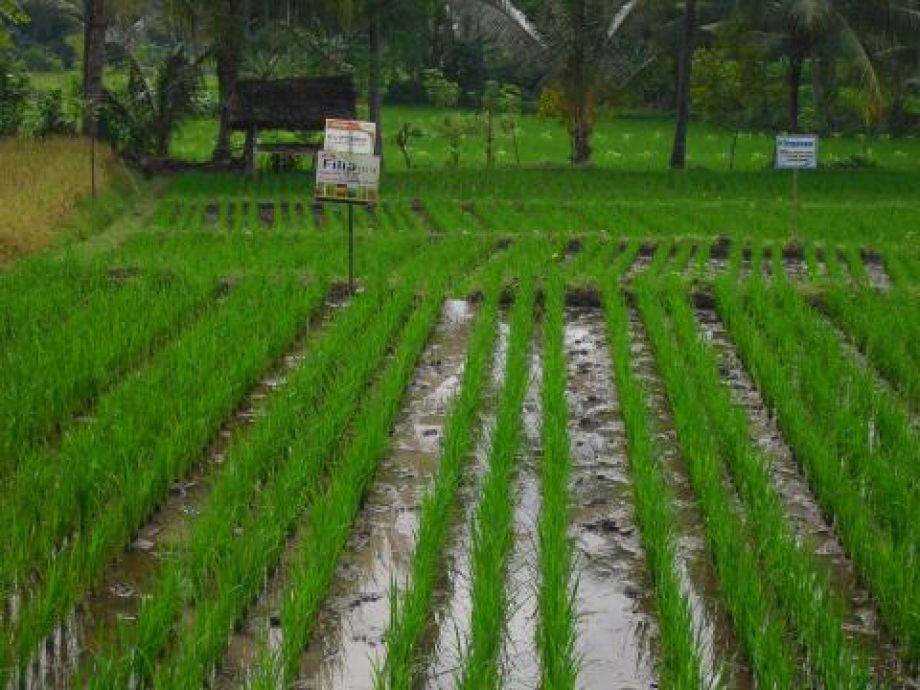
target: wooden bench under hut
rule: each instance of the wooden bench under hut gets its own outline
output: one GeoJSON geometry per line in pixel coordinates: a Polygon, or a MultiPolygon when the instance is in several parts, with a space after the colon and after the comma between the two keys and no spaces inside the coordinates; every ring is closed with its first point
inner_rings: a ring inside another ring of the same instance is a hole
{"type": "Polygon", "coordinates": [[[246,132],[245,157],[246,170],[252,177],[256,177],[257,159],[260,152],[294,155],[315,155],[322,144],[315,141],[306,141],[287,143],[259,144],[259,132],[266,130],[282,130],[306,134],[324,131],[326,118],[356,119],[356,96],[352,78],[346,75],[325,77],[295,78],[272,80],[239,80],[228,104],[230,129],[246,132]]]}

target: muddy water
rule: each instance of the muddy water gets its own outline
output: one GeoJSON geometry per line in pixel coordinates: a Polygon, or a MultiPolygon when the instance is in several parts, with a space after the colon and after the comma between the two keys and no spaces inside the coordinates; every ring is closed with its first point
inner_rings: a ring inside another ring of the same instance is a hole
{"type": "Polygon", "coordinates": [[[645,242],[640,245],[639,251],[634,260],[626,272],[623,280],[627,282],[633,279],[647,269],[653,258],[657,247],[654,243],[647,243],[645,242]]]}
{"type": "Polygon", "coordinates": [[[899,661],[896,646],[880,625],[879,613],[868,591],[860,582],[854,566],[846,556],[832,524],[826,520],[779,429],[775,418],[770,414],[760,393],[744,366],[722,322],[713,310],[697,308],[696,313],[705,339],[714,345],[719,358],[720,373],[724,383],[729,386],[734,403],[746,411],[755,442],[771,461],[770,469],[773,485],[781,498],[788,518],[801,545],[811,551],[829,574],[833,588],[847,604],[846,633],[856,640],[860,648],[868,650],[885,680],[905,677],[899,661]]]}
{"type": "Polygon", "coordinates": [[[353,530],[347,551],[341,559],[334,583],[318,619],[311,643],[302,657],[298,687],[332,689],[373,688],[373,667],[384,662],[384,634],[389,623],[391,583],[405,584],[409,576],[422,499],[436,472],[442,434],[450,403],[459,390],[473,310],[466,301],[449,300],[408,391],[406,407],[394,431],[393,452],[381,462],[375,481],[353,530]]]}
{"type": "Polygon", "coordinates": [[[448,690],[457,686],[456,679],[462,668],[462,658],[469,636],[471,613],[471,565],[470,561],[471,525],[482,479],[486,471],[492,431],[495,424],[495,406],[498,393],[504,384],[507,351],[509,342],[509,323],[503,318],[499,324],[498,337],[492,364],[492,380],[483,418],[483,433],[473,457],[467,466],[463,484],[461,488],[459,505],[454,523],[459,526],[456,534],[449,546],[445,561],[447,570],[442,585],[435,592],[435,610],[429,647],[430,657],[424,676],[423,688],[448,690]]]}
{"type": "Polygon", "coordinates": [[[579,626],[576,650],[582,662],[577,686],[588,689],[656,687],[655,666],[659,638],[654,613],[654,595],[645,570],[644,556],[636,523],[630,485],[624,425],[617,401],[602,311],[573,308],[567,312],[565,344],[568,367],[567,402],[569,407],[571,455],[572,534],[576,548],[577,605],[579,626]]]}
{"type": "Polygon", "coordinates": [[[892,283],[889,275],[884,265],[884,260],[881,254],[874,251],[861,248],[860,252],[866,271],[868,275],[870,284],[874,288],[883,291],[888,291],[892,288],[892,283]]]}
{"type": "Polygon", "coordinates": [[[686,464],[680,453],[675,429],[662,381],[658,374],[648,338],[635,310],[631,310],[630,321],[632,369],[645,388],[656,423],[655,438],[669,489],[674,497],[677,532],[674,536],[678,568],[682,589],[690,605],[700,657],[709,684],[747,690],[754,687],[753,677],[742,656],[741,646],[729,617],[720,601],[713,563],[707,549],[702,515],[697,500],[691,487],[686,464]]]}
{"type": "MultiPolygon", "coordinates": [[[[518,469],[515,482],[514,541],[508,572],[508,621],[502,656],[504,678],[503,687],[514,689],[538,688],[540,679],[540,670],[535,641],[535,632],[538,621],[538,521],[541,503],[539,480],[539,466],[541,458],[541,434],[542,406],[541,402],[542,358],[539,348],[534,344],[531,356],[530,377],[522,411],[523,444],[518,459],[518,469]]],[[[539,342],[539,327],[535,332],[535,343],[539,342]]]]}
{"type": "Polygon", "coordinates": [[[785,274],[791,280],[796,282],[805,283],[809,282],[808,270],[804,255],[804,251],[801,245],[788,245],[782,248],[782,258],[785,274]]]}

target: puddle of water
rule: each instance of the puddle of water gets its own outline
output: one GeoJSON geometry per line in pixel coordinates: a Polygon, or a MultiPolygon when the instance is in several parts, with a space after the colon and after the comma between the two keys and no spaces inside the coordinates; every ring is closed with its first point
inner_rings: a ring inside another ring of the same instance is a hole
{"type": "Polygon", "coordinates": [[[484,407],[483,432],[471,462],[467,465],[455,522],[459,526],[449,546],[445,560],[446,570],[442,586],[434,593],[435,611],[433,618],[429,662],[421,686],[433,690],[448,690],[456,687],[456,678],[462,669],[462,657],[468,641],[471,619],[471,564],[469,559],[472,535],[471,527],[481,483],[486,471],[492,432],[494,428],[496,397],[504,384],[510,327],[504,315],[499,322],[495,351],[493,356],[491,389],[484,407]]]}
{"type": "Polygon", "coordinates": [[[805,256],[804,247],[799,243],[794,242],[786,245],[782,249],[782,260],[786,276],[792,281],[800,283],[806,283],[810,280],[805,256]]]}
{"type": "Polygon", "coordinates": [[[742,657],[742,649],[734,627],[720,599],[713,564],[708,552],[702,515],[689,479],[688,468],[680,453],[674,424],[662,381],[658,375],[650,344],[635,309],[630,309],[631,365],[635,376],[644,386],[657,424],[655,439],[666,479],[675,502],[675,516],[678,532],[674,535],[677,566],[683,593],[689,602],[704,673],[712,685],[741,690],[751,690],[754,686],[753,675],[742,657]]]}
{"type": "Polygon", "coordinates": [[[620,416],[602,312],[596,310],[568,309],[564,341],[569,368],[567,393],[572,464],[572,533],[576,548],[576,572],[579,627],[575,648],[582,662],[577,686],[588,689],[616,687],[655,687],[657,680],[655,669],[658,635],[654,611],[654,594],[645,572],[645,560],[635,519],[630,486],[624,424],[620,416]]]}
{"type": "Polygon", "coordinates": [[[799,543],[812,552],[829,574],[832,586],[848,605],[844,622],[847,633],[858,642],[859,647],[869,651],[877,667],[885,679],[905,677],[895,642],[885,633],[880,624],[880,615],[867,589],[863,586],[853,565],[845,553],[832,524],[826,520],[819,504],[812,493],[778,427],[775,417],[771,415],[753,380],[748,373],[717,313],[711,310],[696,308],[695,313],[705,339],[713,345],[719,358],[721,379],[730,389],[733,402],[747,412],[752,435],[759,448],[771,459],[770,472],[773,485],[780,497],[799,543]]]}
{"type": "Polygon", "coordinates": [[[466,301],[447,300],[441,318],[409,388],[405,410],[394,431],[393,452],[380,464],[376,478],[352,533],[348,550],[342,557],[333,586],[318,619],[311,643],[301,659],[301,673],[296,687],[334,689],[373,688],[373,667],[384,662],[384,635],[389,623],[391,585],[394,580],[402,587],[409,577],[422,499],[436,472],[443,429],[450,405],[460,386],[473,310],[466,301]]]}
{"type": "MultiPolygon", "coordinates": [[[[540,666],[535,643],[535,634],[539,616],[537,595],[538,583],[538,521],[541,503],[539,479],[539,464],[541,456],[541,434],[542,406],[541,401],[542,357],[538,347],[533,346],[531,356],[530,378],[522,410],[523,445],[518,457],[518,469],[515,481],[514,542],[509,564],[507,588],[509,613],[505,638],[502,651],[503,687],[515,689],[538,688],[540,679],[540,666]]],[[[539,342],[539,326],[535,330],[535,342],[539,342]]]]}

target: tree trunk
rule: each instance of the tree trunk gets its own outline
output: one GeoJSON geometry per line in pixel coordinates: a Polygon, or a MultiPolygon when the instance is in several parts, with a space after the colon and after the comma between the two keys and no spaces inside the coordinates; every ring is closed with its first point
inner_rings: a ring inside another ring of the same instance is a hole
{"type": "Polygon", "coordinates": [[[219,34],[216,38],[215,60],[218,81],[219,109],[219,127],[217,139],[212,157],[216,161],[229,161],[230,157],[231,132],[229,120],[229,102],[238,82],[244,33],[247,18],[244,9],[244,0],[226,0],[222,5],[226,13],[219,22],[219,34]]]}
{"type": "Polygon", "coordinates": [[[98,118],[98,110],[103,100],[103,76],[105,57],[105,42],[106,24],[104,0],[86,0],[85,7],[84,28],[83,94],[86,106],[84,118],[84,132],[93,135],[97,134],[98,118]]]}
{"type": "Polygon", "coordinates": [[[572,159],[574,165],[585,165],[590,162],[591,154],[590,139],[592,127],[590,121],[589,115],[586,108],[582,108],[576,112],[572,125],[572,159]]]}
{"type": "Polygon", "coordinates": [[[823,135],[827,134],[830,120],[829,113],[829,103],[825,86],[825,59],[818,56],[812,56],[812,82],[813,96],[815,105],[816,123],[818,132],[823,135]]]}
{"type": "Polygon", "coordinates": [[[801,53],[795,51],[790,58],[787,77],[787,84],[789,92],[789,133],[795,133],[799,131],[800,90],[804,61],[801,53]]]}
{"type": "Polygon", "coordinates": [[[693,48],[693,41],[696,28],[697,14],[696,8],[697,0],[686,0],[683,29],[683,37],[680,54],[678,68],[677,99],[677,116],[674,139],[670,161],[671,169],[682,169],[686,168],[687,146],[687,137],[690,113],[690,91],[692,72],[693,48]]]}
{"type": "Polygon", "coordinates": [[[368,30],[369,64],[368,97],[369,114],[370,118],[376,125],[376,134],[375,151],[378,156],[383,156],[383,138],[381,116],[381,77],[380,12],[379,5],[375,2],[371,9],[368,30]]]}

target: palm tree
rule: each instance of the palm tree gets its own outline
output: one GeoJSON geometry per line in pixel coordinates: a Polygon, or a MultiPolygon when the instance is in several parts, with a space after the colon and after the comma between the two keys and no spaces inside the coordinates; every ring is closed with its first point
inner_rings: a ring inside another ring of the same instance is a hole
{"type": "Polygon", "coordinates": [[[5,25],[6,23],[13,24],[21,24],[28,21],[28,17],[14,0],[0,0],[0,47],[3,47],[9,40],[9,34],[5,25]]]}
{"type": "Polygon", "coordinates": [[[549,83],[560,89],[564,97],[574,165],[588,164],[591,156],[590,140],[598,104],[605,89],[613,85],[622,86],[651,61],[644,48],[632,49],[623,38],[623,28],[641,0],[544,0],[538,11],[529,16],[519,9],[509,0],[450,0],[451,4],[462,18],[479,34],[499,41],[516,55],[535,83],[549,83]]]}
{"type": "Polygon", "coordinates": [[[754,30],[768,45],[784,55],[788,61],[786,75],[788,94],[788,127],[791,132],[799,131],[800,93],[805,62],[809,59],[816,61],[846,58],[861,72],[861,87],[868,103],[877,104],[882,100],[879,78],[867,47],[853,18],[853,5],[841,0],[738,0],[739,10],[754,30]]]}

